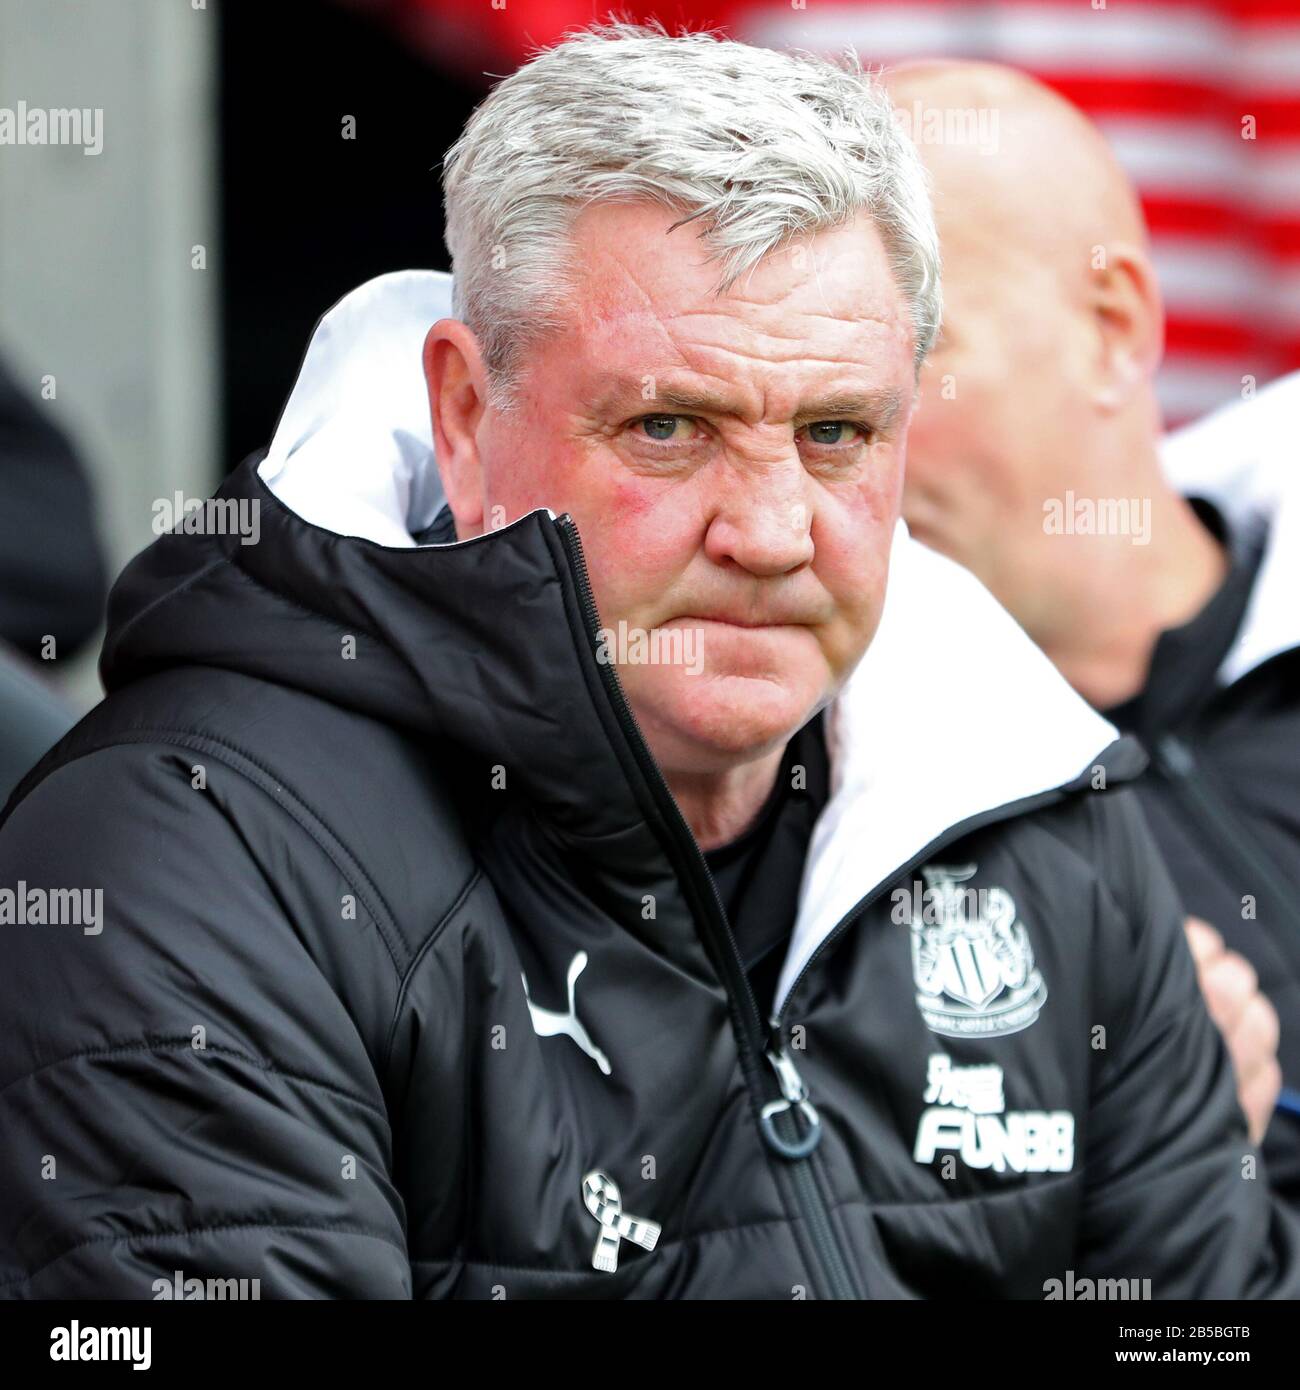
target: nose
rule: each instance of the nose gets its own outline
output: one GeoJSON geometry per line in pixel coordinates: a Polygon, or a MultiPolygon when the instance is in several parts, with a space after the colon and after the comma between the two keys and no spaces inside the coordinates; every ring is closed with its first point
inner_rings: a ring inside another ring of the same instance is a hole
{"type": "Polygon", "coordinates": [[[705,535],[705,553],[717,564],[733,563],[754,575],[768,578],[790,573],[811,562],[815,551],[812,536],[812,506],[808,475],[798,458],[730,469],[705,535]]]}

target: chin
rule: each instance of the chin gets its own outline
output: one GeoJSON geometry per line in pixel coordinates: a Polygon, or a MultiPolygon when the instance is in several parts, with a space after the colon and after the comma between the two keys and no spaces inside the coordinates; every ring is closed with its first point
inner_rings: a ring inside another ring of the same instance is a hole
{"type": "Polygon", "coordinates": [[[703,772],[718,771],[758,758],[782,745],[805,723],[822,699],[822,691],[803,679],[790,681],[720,673],[696,676],[678,672],[652,690],[642,690],[632,703],[653,752],[662,765],[703,772]]]}

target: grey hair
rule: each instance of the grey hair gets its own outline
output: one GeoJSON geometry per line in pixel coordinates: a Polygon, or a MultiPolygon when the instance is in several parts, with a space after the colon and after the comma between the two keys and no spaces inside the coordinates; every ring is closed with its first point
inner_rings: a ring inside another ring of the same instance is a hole
{"type": "Polygon", "coordinates": [[[708,259],[722,262],[719,294],[789,239],[836,227],[866,209],[881,235],[898,286],[910,305],[917,371],[934,339],[940,316],[939,249],[924,167],[896,119],[887,94],[849,48],[838,63],[807,53],[780,53],[693,31],[671,36],[660,23],[611,22],[577,30],[501,81],[477,108],[443,160],[446,241],[454,273],[453,314],[473,331],[484,354],[494,406],[512,409],[521,361],[529,348],[562,322],[576,284],[568,233],[579,212],[592,202],[649,201],[681,214],[674,227],[698,219],[708,259]]]}

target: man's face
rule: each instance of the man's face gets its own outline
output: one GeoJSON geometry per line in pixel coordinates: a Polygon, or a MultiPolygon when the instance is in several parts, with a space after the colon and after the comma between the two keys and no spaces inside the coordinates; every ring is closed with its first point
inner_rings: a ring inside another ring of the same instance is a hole
{"type": "Polygon", "coordinates": [[[834,694],[862,656],[877,626],[884,598],[891,538],[900,503],[904,445],[913,389],[911,324],[878,235],[866,217],[771,255],[721,298],[713,293],[720,267],[706,261],[690,224],[665,235],[675,217],[647,204],[596,204],[582,212],[574,229],[576,263],[582,267],[576,313],[532,353],[521,378],[521,407],[513,413],[485,411],[477,434],[488,517],[512,519],[542,505],[572,514],[579,528],[603,627],[633,633],[682,629],[677,648],[695,655],[674,664],[622,663],[618,674],[649,744],[664,769],[717,772],[775,749],[834,694]]]}
{"type": "Polygon", "coordinates": [[[978,189],[946,186],[942,169],[937,180],[944,214],[939,221],[944,268],[944,326],[922,369],[919,394],[910,434],[902,512],[914,537],[966,565],[998,595],[1016,594],[1019,605],[1049,539],[1043,530],[1043,499],[1060,495],[1073,470],[1072,451],[1087,438],[1088,419],[1072,383],[1073,368],[1085,347],[1062,280],[1034,258],[1017,255],[997,226],[981,216],[978,189]]]}

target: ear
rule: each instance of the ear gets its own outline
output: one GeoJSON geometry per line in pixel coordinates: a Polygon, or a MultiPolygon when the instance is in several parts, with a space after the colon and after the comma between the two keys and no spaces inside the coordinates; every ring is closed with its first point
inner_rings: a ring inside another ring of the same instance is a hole
{"type": "Polygon", "coordinates": [[[1163,306],[1155,274],[1145,250],[1135,245],[1120,243],[1098,248],[1100,265],[1094,262],[1091,270],[1090,305],[1097,331],[1095,399],[1104,410],[1117,411],[1151,380],[1162,358],[1164,346],[1164,319],[1163,306]]]}
{"type": "Polygon", "coordinates": [[[465,539],[483,533],[485,507],[483,468],[478,446],[478,431],[487,400],[487,373],[476,338],[466,325],[455,319],[441,319],[431,327],[425,339],[422,357],[429,399],[434,446],[438,469],[455,523],[458,538],[465,539]]]}

